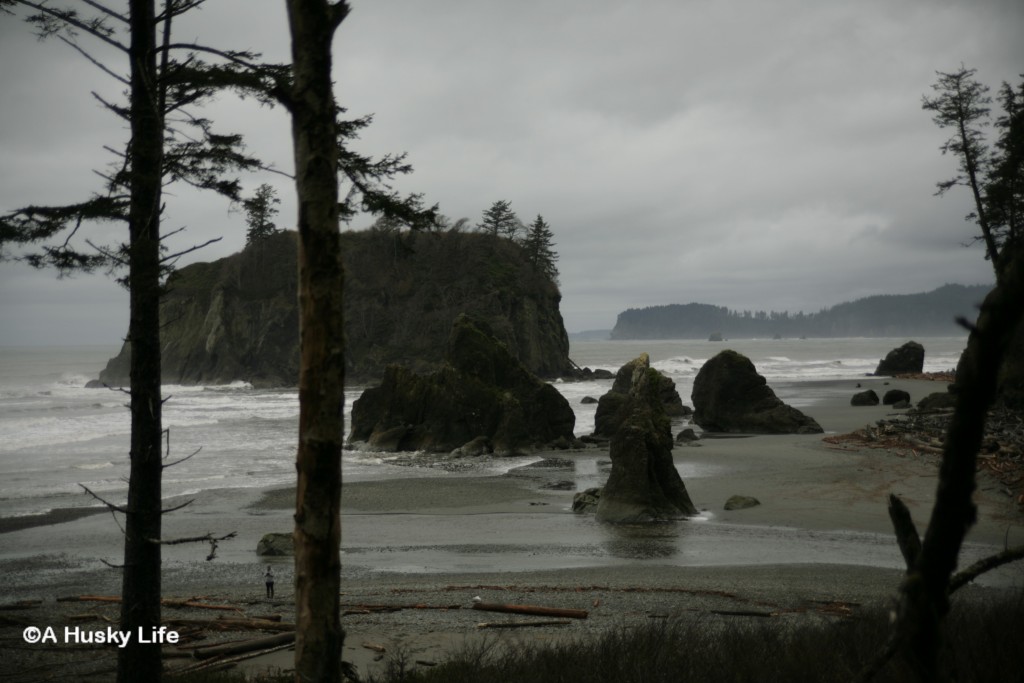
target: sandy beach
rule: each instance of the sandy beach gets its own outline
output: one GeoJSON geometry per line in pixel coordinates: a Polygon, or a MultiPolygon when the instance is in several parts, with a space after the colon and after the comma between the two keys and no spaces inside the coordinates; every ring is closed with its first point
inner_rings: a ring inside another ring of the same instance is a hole
{"type": "MultiPolygon", "coordinates": [[[[480,638],[538,640],[579,636],[599,630],[677,616],[727,620],[739,612],[760,612],[781,619],[830,619],[888,601],[899,584],[902,561],[886,513],[886,496],[896,492],[906,503],[923,531],[936,489],[937,457],[831,445],[817,435],[707,438],[675,449],[674,456],[700,518],[652,527],[610,527],[570,511],[574,491],[603,483],[610,465],[606,449],[563,451],[474,463],[455,472],[409,470],[409,476],[344,484],[343,495],[343,620],[348,634],[345,656],[364,672],[377,669],[399,650],[425,666],[480,638]],[[507,630],[477,628],[479,623],[508,621],[516,617],[471,610],[474,596],[487,601],[588,609],[589,617],[563,626],[507,630]],[[758,498],[760,506],[725,512],[723,504],[734,493],[758,498]]],[[[32,680],[53,654],[22,643],[22,628],[60,623],[74,614],[116,619],[116,605],[55,602],[61,595],[119,594],[119,574],[102,563],[120,561],[119,531],[108,514],[80,516],[55,512],[46,516],[0,520],[0,605],[39,599],[38,606],[0,612],[0,649],[9,651],[0,664],[6,680],[32,680]]],[[[236,539],[221,544],[213,561],[205,561],[208,546],[168,546],[165,555],[163,596],[234,605],[247,616],[273,614],[292,621],[291,558],[269,559],[279,579],[275,600],[263,599],[263,561],[254,551],[263,533],[290,530],[293,489],[202,491],[193,505],[166,518],[165,537],[238,531],[236,539]]],[[[896,412],[887,406],[851,408],[856,381],[784,383],[772,388],[816,419],[829,434],[845,433],[896,412]]],[[[1024,541],[1023,518],[997,482],[979,474],[979,518],[965,545],[962,564],[1024,541]]],[[[1011,565],[991,573],[962,593],[964,599],[1019,594],[1024,582],[1022,568],[1011,565]]],[[[863,388],[905,388],[915,400],[946,385],[928,381],[864,378],[863,388]]],[[[285,651],[248,662],[247,667],[288,666],[292,653],[285,651]]],[[[81,653],[80,672],[113,659],[109,651],[81,653]]],[[[167,619],[210,614],[197,610],[166,608],[167,619]]]]}

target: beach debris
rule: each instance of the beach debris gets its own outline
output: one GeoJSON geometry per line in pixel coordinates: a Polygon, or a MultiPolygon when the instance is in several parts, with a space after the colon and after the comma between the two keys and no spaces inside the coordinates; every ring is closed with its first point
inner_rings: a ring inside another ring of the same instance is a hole
{"type": "Polygon", "coordinates": [[[378,653],[385,653],[388,649],[384,646],[379,644],[367,642],[363,642],[361,646],[366,649],[368,649],[378,653]]]}
{"type": "Polygon", "coordinates": [[[759,500],[751,496],[737,495],[733,495],[724,503],[724,509],[728,511],[735,510],[739,510],[751,508],[761,504],[759,500]]]}
{"type": "Polygon", "coordinates": [[[672,458],[673,440],[670,421],[665,409],[666,378],[650,366],[648,356],[644,354],[623,368],[633,368],[629,391],[617,414],[622,418],[612,437],[609,452],[612,462],[611,472],[598,501],[596,516],[598,521],[613,523],[642,523],[659,522],[697,515],[698,511],[692,502],[672,458]]]}
{"type": "MultiPolygon", "coordinates": [[[[200,602],[201,598],[194,597],[185,599],[165,598],[161,600],[161,605],[174,608],[192,608],[244,612],[241,608],[231,605],[223,605],[200,602]]],[[[57,597],[56,602],[85,602],[118,603],[122,600],[121,596],[87,595],[57,597]]]]}
{"type": "Polygon", "coordinates": [[[780,400],[747,357],[732,350],[723,350],[706,362],[695,377],[691,396],[695,407],[693,421],[704,430],[706,438],[708,432],[760,434],[801,434],[822,433],[823,429],[815,420],[780,400]]]}
{"type": "Polygon", "coordinates": [[[907,373],[921,373],[923,369],[925,350],[921,344],[914,341],[909,341],[901,346],[890,351],[879,363],[874,373],[876,375],[892,376],[907,373]]]}
{"type": "Polygon", "coordinates": [[[295,641],[295,632],[292,631],[240,642],[196,648],[193,652],[193,657],[197,659],[208,659],[221,656],[229,656],[277,647],[281,645],[289,645],[295,641]]]}
{"type": "MultiPolygon", "coordinates": [[[[927,397],[919,402],[916,409],[881,420],[850,433],[825,437],[823,441],[830,445],[844,447],[862,447],[887,450],[900,457],[941,456],[952,410],[944,408],[925,409],[927,397]]],[[[985,425],[985,433],[976,466],[979,471],[986,471],[998,481],[1001,487],[1009,491],[1009,496],[1016,499],[1017,505],[1024,507],[1024,414],[1004,407],[990,409],[985,425]]]]}
{"type": "Polygon", "coordinates": [[[494,622],[481,622],[476,625],[477,629],[500,628],[513,628],[536,627],[559,626],[570,625],[573,621],[566,619],[560,620],[524,621],[494,622]]]}
{"type": "Polygon", "coordinates": [[[573,619],[588,619],[588,611],[580,609],[558,608],[533,605],[503,604],[497,603],[477,602],[473,604],[472,609],[484,611],[507,613],[524,614],[534,616],[540,616],[557,617],[573,619]]]}

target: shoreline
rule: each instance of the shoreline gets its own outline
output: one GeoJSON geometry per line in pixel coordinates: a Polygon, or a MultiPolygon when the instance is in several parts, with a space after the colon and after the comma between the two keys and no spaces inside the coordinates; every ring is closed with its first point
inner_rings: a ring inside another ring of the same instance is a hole
{"type": "MultiPolygon", "coordinates": [[[[890,406],[851,407],[848,398],[863,388],[900,388],[910,392],[914,403],[945,385],[930,380],[867,377],[854,380],[814,380],[773,383],[777,395],[817,419],[827,434],[708,439],[676,447],[672,455],[701,517],[655,527],[610,527],[570,511],[573,491],[604,482],[608,465],[608,449],[542,452],[523,458],[482,458],[460,471],[431,473],[342,484],[342,600],[347,638],[344,656],[363,672],[379,671],[399,647],[415,660],[439,661],[460,647],[495,635],[476,624],[509,618],[470,610],[473,596],[489,601],[587,609],[591,618],[564,627],[520,630],[512,637],[539,643],[667,618],[720,619],[716,612],[757,609],[781,619],[834,619],[822,605],[842,605],[849,614],[885,602],[895,594],[902,576],[902,561],[885,508],[889,492],[897,493],[908,505],[919,528],[926,523],[936,489],[937,456],[900,457],[891,452],[826,444],[823,435],[848,432],[896,412],[890,406]],[[733,494],[752,495],[762,504],[746,510],[724,511],[724,501],[733,494]],[[365,610],[366,605],[410,606],[418,603],[439,609],[365,610]],[[363,643],[381,644],[389,653],[379,663],[363,643]]],[[[263,533],[291,530],[294,486],[200,491],[196,503],[164,519],[167,537],[238,531],[238,538],[220,545],[216,560],[205,562],[208,546],[166,546],[162,583],[164,597],[195,597],[237,606],[248,615],[274,613],[293,619],[293,557],[259,558],[254,547],[263,533]],[[269,562],[278,576],[278,598],[264,600],[261,573],[269,562]]],[[[41,606],[14,614],[32,624],[69,619],[73,614],[94,613],[116,621],[116,609],[55,602],[61,595],[119,594],[119,574],[102,563],[120,560],[120,533],[103,508],[69,508],[29,517],[0,519],[0,569],[5,575],[0,605],[27,599],[42,600],[41,606]],[[22,519],[17,529],[4,525],[22,519]]],[[[979,472],[978,519],[965,544],[961,564],[1024,540],[1024,518],[991,478],[979,472]]],[[[1002,599],[1022,592],[1024,570],[1009,564],[964,590],[965,599],[1002,599]]],[[[290,667],[292,653],[282,652],[254,659],[245,668],[290,667]]],[[[22,628],[5,626],[2,642],[17,643],[22,628]]],[[[43,656],[24,648],[10,660],[23,666],[22,656],[43,656]]],[[[165,619],[188,615],[187,609],[167,608],[165,619]]]]}

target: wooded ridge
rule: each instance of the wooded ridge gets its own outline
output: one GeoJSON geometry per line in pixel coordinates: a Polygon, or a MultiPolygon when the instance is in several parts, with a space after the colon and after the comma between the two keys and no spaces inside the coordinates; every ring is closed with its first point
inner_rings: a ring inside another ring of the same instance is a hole
{"type": "Polygon", "coordinates": [[[734,311],[725,307],[699,303],[663,305],[627,310],[619,314],[610,339],[706,339],[715,332],[733,338],[768,337],[829,337],[950,336],[962,334],[963,330],[955,321],[959,315],[973,320],[977,315],[977,307],[991,288],[987,285],[968,286],[948,284],[929,292],[905,295],[876,295],[841,304],[809,314],[768,311],[734,311]]]}

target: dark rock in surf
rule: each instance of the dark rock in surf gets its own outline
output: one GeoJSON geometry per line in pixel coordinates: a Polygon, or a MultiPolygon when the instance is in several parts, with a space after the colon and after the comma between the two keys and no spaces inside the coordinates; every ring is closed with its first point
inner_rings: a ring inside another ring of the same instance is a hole
{"type": "Polygon", "coordinates": [[[399,366],[389,367],[380,386],[367,389],[353,405],[349,442],[386,445],[387,450],[443,452],[457,451],[462,454],[481,454],[486,447],[500,454],[508,454],[539,447],[574,444],[575,416],[566,399],[553,387],[537,379],[493,336],[485,323],[462,315],[452,327],[444,367],[429,375],[419,375],[399,366]]]}
{"type": "Polygon", "coordinates": [[[850,405],[859,407],[868,406],[877,406],[880,402],[878,395],[874,390],[867,390],[854,394],[851,398],[850,405]]]}
{"type": "Polygon", "coordinates": [[[892,376],[902,374],[915,374],[922,373],[925,354],[925,349],[920,343],[910,341],[891,351],[880,362],[876,369],[874,374],[892,376]]]}
{"type": "Polygon", "coordinates": [[[881,401],[883,405],[893,405],[901,402],[910,403],[910,397],[909,393],[903,390],[896,389],[892,389],[885,392],[881,401]]]}
{"type": "Polygon", "coordinates": [[[695,378],[692,395],[695,410],[693,421],[707,432],[771,434],[798,433],[820,433],[824,431],[816,421],[778,398],[748,358],[732,350],[724,350],[706,362],[695,378]]]}

